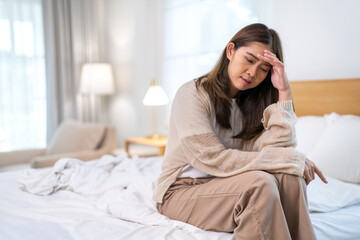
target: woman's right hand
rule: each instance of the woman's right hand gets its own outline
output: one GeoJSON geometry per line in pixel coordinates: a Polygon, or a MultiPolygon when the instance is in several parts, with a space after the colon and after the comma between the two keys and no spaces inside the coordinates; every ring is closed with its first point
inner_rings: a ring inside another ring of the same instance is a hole
{"type": "Polygon", "coordinates": [[[287,77],[285,72],[284,65],[277,57],[275,54],[267,50],[264,50],[264,55],[258,54],[259,59],[268,63],[271,64],[271,80],[273,85],[279,92],[279,101],[284,101],[291,100],[292,93],[290,85],[287,77]]]}
{"type": "Polygon", "coordinates": [[[307,185],[313,180],[315,179],[315,173],[319,176],[322,181],[327,184],[328,182],[327,180],[321,171],[315,164],[315,163],[310,160],[306,158],[305,163],[305,167],[303,176],[305,180],[307,185]]]}

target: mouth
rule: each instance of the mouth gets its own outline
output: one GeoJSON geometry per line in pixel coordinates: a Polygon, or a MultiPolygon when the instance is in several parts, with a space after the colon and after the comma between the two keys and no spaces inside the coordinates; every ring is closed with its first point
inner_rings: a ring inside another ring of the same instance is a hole
{"type": "Polygon", "coordinates": [[[251,82],[246,79],[242,77],[241,78],[245,83],[250,84],[251,82]]]}

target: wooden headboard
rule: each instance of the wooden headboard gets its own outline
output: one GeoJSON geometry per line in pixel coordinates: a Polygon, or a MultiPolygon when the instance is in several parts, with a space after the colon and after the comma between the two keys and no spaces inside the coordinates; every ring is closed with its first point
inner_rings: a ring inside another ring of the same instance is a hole
{"type": "Polygon", "coordinates": [[[297,116],[312,115],[320,116],[334,112],[341,114],[349,114],[360,115],[360,78],[358,79],[348,79],[328,80],[306,81],[296,81],[290,82],[293,94],[293,100],[295,108],[295,112],[297,116]]]}

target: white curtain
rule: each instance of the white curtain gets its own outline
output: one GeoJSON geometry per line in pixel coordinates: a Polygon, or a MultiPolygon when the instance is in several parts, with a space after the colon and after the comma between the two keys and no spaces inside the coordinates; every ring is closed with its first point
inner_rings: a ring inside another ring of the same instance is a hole
{"type": "Polygon", "coordinates": [[[75,99],[76,93],[76,83],[74,79],[73,49],[72,44],[72,32],[71,19],[70,0],[43,0],[44,18],[45,43],[46,49],[47,85],[48,99],[47,97],[48,121],[47,129],[48,131],[48,140],[50,139],[57,126],[65,119],[77,119],[76,103],[75,99]]]}
{"type": "Polygon", "coordinates": [[[0,0],[0,151],[7,151],[16,149],[35,148],[43,148],[46,144],[46,127],[47,122],[46,115],[46,93],[43,26],[41,0],[0,0]]]}
{"type": "Polygon", "coordinates": [[[45,40],[46,50],[47,75],[48,109],[48,123],[47,127],[48,133],[48,140],[50,140],[54,132],[60,123],[66,119],[75,119],[84,120],[88,114],[84,109],[87,109],[88,99],[78,94],[79,81],[82,64],[89,62],[99,62],[99,52],[98,13],[102,3],[98,0],[43,0],[45,40]]]}
{"type": "Polygon", "coordinates": [[[82,64],[86,62],[100,62],[99,55],[98,13],[101,6],[101,0],[0,0],[0,151],[9,151],[18,149],[37,148],[44,148],[58,126],[64,119],[84,119],[83,106],[86,100],[78,94],[79,78],[82,64]]]}
{"type": "Polygon", "coordinates": [[[173,99],[177,89],[184,83],[202,75],[210,71],[220,56],[221,52],[234,34],[243,27],[251,23],[259,22],[259,16],[256,6],[261,2],[252,0],[166,0],[165,5],[164,47],[163,78],[164,87],[170,98],[173,99]]]}

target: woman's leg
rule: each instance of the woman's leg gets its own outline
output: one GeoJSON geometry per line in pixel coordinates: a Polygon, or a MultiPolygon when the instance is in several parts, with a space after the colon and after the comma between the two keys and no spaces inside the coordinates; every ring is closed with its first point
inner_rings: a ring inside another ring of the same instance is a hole
{"type": "Polygon", "coordinates": [[[308,240],[316,239],[316,238],[311,222],[308,211],[307,203],[306,184],[304,179],[300,177],[292,175],[279,173],[274,175],[277,180],[279,184],[279,191],[282,205],[283,209],[291,236],[293,240],[310,239],[308,240]]]}
{"type": "Polygon", "coordinates": [[[251,171],[234,176],[225,178],[199,179],[180,179],[171,186],[164,197],[164,202],[158,206],[159,212],[173,219],[189,223],[203,229],[208,230],[228,232],[234,232],[237,239],[291,239],[284,213],[281,204],[277,181],[273,175],[262,171],[251,171]]]}

